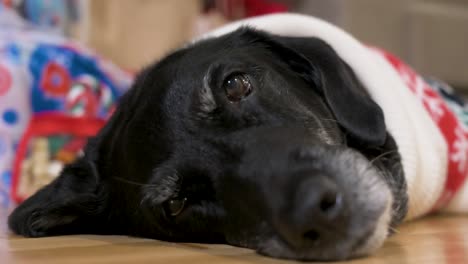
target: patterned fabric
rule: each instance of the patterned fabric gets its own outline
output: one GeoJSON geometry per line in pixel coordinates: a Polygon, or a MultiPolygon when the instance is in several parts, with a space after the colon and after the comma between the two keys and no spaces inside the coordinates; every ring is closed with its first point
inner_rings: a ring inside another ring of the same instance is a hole
{"type": "Polygon", "coordinates": [[[465,130],[468,130],[468,105],[465,101],[460,95],[456,94],[453,88],[448,84],[438,79],[426,77],[424,80],[428,83],[430,87],[436,91],[444,100],[455,115],[460,119],[465,130]]]}
{"type": "Polygon", "coordinates": [[[39,32],[7,10],[0,8],[0,205],[8,205],[10,194],[18,202],[56,176],[61,167],[74,159],[86,142],[86,138],[94,134],[104,123],[106,118],[112,113],[116,100],[130,85],[132,77],[108,62],[100,58],[85,48],[60,36],[39,32]]]}
{"type": "Polygon", "coordinates": [[[448,149],[448,166],[447,177],[442,195],[440,196],[433,209],[434,211],[438,210],[447,205],[457,192],[462,187],[466,180],[468,173],[468,110],[464,102],[458,97],[454,93],[452,88],[443,82],[431,78],[424,79],[420,76],[410,67],[394,56],[384,51],[375,49],[384,56],[400,75],[408,87],[414,94],[417,100],[421,102],[429,113],[433,121],[437,124],[445,139],[448,149]]]}

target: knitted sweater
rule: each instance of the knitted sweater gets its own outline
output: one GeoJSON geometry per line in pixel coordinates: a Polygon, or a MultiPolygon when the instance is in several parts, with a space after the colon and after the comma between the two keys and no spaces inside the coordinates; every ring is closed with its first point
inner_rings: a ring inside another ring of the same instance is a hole
{"type": "Polygon", "coordinates": [[[202,36],[202,38],[218,36],[225,34],[246,25],[275,34],[288,36],[317,37],[327,42],[352,69],[366,88],[373,99],[383,110],[388,131],[395,139],[401,155],[403,167],[408,188],[409,202],[409,211],[406,219],[412,219],[436,210],[448,210],[454,212],[468,212],[468,184],[465,180],[468,173],[468,142],[467,131],[461,121],[455,115],[452,109],[443,101],[441,96],[435,91],[418,75],[410,68],[395,57],[383,51],[364,45],[347,33],[331,24],[313,17],[294,14],[275,14],[235,22],[202,36]]]}

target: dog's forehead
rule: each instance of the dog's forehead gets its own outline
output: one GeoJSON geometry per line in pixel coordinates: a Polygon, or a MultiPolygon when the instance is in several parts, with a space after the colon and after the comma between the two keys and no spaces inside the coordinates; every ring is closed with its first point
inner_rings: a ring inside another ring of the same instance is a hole
{"type": "Polygon", "coordinates": [[[205,39],[194,43],[192,43],[184,48],[184,56],[183,60],[188,62],[185,66],[192,66],[196,67],[204,64],[207,65],[216,61],[222,60],[226,61],[231,59],[251,59],[254,57],[260,56],[269,52],[267,43],[263,42],[265,36],[261,36],[244,34],[247,30],[240,32],[235,32],[227,34],[223,36],[205,39]]]}
{"type": "Polygon", "coordinates": [[[205,40],[191,44],[175,51],[156,63],[147,72],[155,79],[151,84],[171,86],[169,91],[179,88],[185,91],[189,87],[200,86],[204,78],[213,66],[225,65],[261,64],[268,65],[266,61],[268,56],[264,56],[268,51],[261,46],[253,43],[246,43],[243,41],[239,41],[239,37],[233,36],[227,36],[222,38],[221,37],[205,40]]]}

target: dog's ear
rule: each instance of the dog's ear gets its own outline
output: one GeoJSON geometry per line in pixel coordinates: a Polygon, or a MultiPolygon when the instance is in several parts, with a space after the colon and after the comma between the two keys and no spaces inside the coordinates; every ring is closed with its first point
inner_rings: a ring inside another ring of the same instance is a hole
{"type": "MultiPolygon", "coordinates": [[[[347,134],[348,143],[368,147],[375,147],[383,145],[386,139],[386,128],[382,109],[373,101],[350,67],[343,61],[340,58],[333,48],[323,41],[317,38],[289,37],[265,35],[263,39],[274,54],[280,57],[291,69],[308,82],[319,94],[323,96],[338,122],[347,134]]],[[[250,35],[256,32],[251,30],[250,35]]]]}
{"type": "Polygon", "coordinates": [[[110,202],[115,203],[120,202],[108,198],[111,192],[110,181],[105,173],[101,171],[99,166],[107,168],[111,159],[110,155],[113,151],[112,147],[128,120],[130,105],[135,93],[128,92],[121,98],[120,105],[105,126],[99,132],[97,136],[90,138],[84,150],[84,155],[71,164],[66,166],[57,178],[20,204],[10,215],[8,221],[9,228],[17,234],[33,237],[67,234],[86,233],[108,233],[113,226],[113,221],[109,214],[110,202]]]}
{"type": "Polygon", "coordinates": [[[18,234],[34,237],[85,232],[91,232],[95,229],[99,228],[99,222],[105,206],[106,195],[105,186],[100,183],[100,179],[95,166],[91,161],[84,157],[65,167],[60,176],[51,183],[40,190],[17,207],[9,217],[8,223],[11,230],[18,234]]]}
{"type": "Polygon", "coordinates": [[[112,195],[118,192],[112,182],[111,175],[120,169],[115,169],[116,163],[123,164],[115,159],[116,153],[125,155],[126,146],[122,146],[121,139],[134,114],[139,105],[138,100],[150,70],[150,68],[144,70],[138,75],[131,89],[119,99],[119,104],[110,119],[95,137],[90,138],[84,149],[84,155],[71,164],[66,166],[57,178],[30,197],[18,206],[9,217],[8,222],[9,228],[16,233],[21,235],[35,237],[66,234],[89,233],[111,233],[121,232],[118,226],[123,217],[115,217],[114,207],[124,207],[126,200],[120,195],[112,195]]]}

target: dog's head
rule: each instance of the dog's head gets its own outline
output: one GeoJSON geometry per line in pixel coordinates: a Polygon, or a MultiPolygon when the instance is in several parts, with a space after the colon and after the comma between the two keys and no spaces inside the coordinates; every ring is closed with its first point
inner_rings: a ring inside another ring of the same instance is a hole
{"type": "Polygon", "coordinates": [[[316,38],[279,37],[245,27],[225,36],[204,40],[177,51],[141,73],[132,88],[122,99],[118,108],[104,129],[88,143],[84,156],[64,169],[57,179],[20,205],[9,218],[9,225],[17,233],[29,236],[41,236],[76,233],[127,234],[173,241],[222,242],[251,248],[270,256],[307,260],[341,259],[367,254],[380,246],[391,228],[402,220],[406,211],[406,190],[397,148],[391,136],[387,133],[382,110],[368,95],[351,70],[327,44],[316,38]]]}

